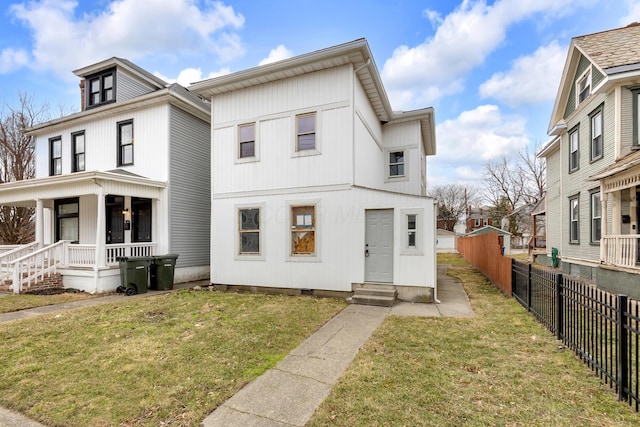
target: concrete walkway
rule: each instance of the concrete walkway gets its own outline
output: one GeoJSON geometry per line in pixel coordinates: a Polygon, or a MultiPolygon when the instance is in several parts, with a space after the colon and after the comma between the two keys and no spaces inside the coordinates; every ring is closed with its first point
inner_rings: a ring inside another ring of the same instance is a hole
{"type": "MultiPolygon", "coordinates": [[[[359,350],[387,315],[430,317],[472,317],[473,313],[467,296],[459,281],[446,275],[447,267],[441,264],[438,268],[438,294],[439,304],[424,304],[400,302],[390,308],[358,305],[350,305],[307,339],[276,366],[246,386],[224,403],[203,421],[202,427],[224,426],[229,427],[260,427],[303,426],[310,420],[316,409],[329,394],[333,386],[353,360],[359,350]]],[[[12,313],[0,316],[0,322],[8,321],[107,302],[124,298],[123,296],[109,296],[12,313]]],[[[24,426],[29,427],[42,427],[42,425],[27,419],[16,413],[0,408],[0,427],[24,426]]],[[[157,294],[155,292],[133,296],[137,298],[157,294]]]]}

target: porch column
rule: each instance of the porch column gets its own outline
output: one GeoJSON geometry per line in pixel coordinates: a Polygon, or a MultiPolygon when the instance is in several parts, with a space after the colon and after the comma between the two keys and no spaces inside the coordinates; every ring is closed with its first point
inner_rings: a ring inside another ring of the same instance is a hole
{"type": "Polygon", "coordinates": [[[629,189],[630,201],[630,234],[636,234],[638,226],[638,221],[636,209],[637,205],[636,190],[635,186],[629,189]]]}
{"type": "Polygon", "coordinates": [[[608,242],[602,238],[608,235],[608,217],[607,206],[608,198],[609,194],[604,192],[604,188],[602,186],[600,187],[601,193],[601,233],[600,256],[600,260],[605,262],[606,256],[607,246],[608,242]]]}
{"type": "Polygon", "coordinates": [[[42,199],[36,199],[35,225],[35,240],[38,244],[39,248],[44,246],[44,205],[42,199]]]}
{"type": "Polygon", "coordinates": [[[105,236],[106,224],[105,211],[106,211],[104,190],[100,184],[96,183],[99,187],[98,195],[97,212],[96,238],[95,265],[96,270],[100,267],[106,267],[106,247],[105,236]]]}
{"type": "Polygon", "coordinates": [[[621,215],[621,191],[618,190],[612,193],[613,197],[612,214],[612,231],[611,229],[613,235],[621,235],[621,224],[622,220],[621,215]]]}

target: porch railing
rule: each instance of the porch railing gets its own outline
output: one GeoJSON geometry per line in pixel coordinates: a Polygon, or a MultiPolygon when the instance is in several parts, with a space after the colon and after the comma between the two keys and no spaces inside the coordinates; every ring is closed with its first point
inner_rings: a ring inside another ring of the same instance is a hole
{"type": "Polygon", "coordinates": [[[0,245],[0,255],[20,247],[22,245],[0,245]]]}
{"type": "Polygon", "coordinates": [[[56,273],[58,268],[65,263],[65,247],[69,245],[70,241],[61,241],[52,244],[16,259],[12,262],[13,278],[11,287],[14,293],[18,293],[22,291],[24,287],[30,287],[31,285],[43,280],[47,276],[56,273]]]}
{"type": "Polygon", "coordinates": [[[25,245],[11,245],[12,248],[3,252],[0,252],[0,283],[3,283],[7,280],[11,280],[13,277],[13,262],[19,258],[31,253],[37,249],[38,249],[38,242],[33,242],[25,245]]]}
{"type": "MultiPolygon", "coordinates": [[[[155,255],[156,243],[145,242],[145,243],[112,244],[106,245],[106,264],[112,266],[118,264],[118,258],[124,257],[150,256],[155,255]]],[[[68,256],[68,265],[71,267],[92,267],[95,265],[96,249],[96,245],[80,244],[72,244],[67,246],[68,256]]]]}
{"type": "Polygon", "coordinates": [[[604,263],[616,266],[631,268],[640,268],[638,264],[640,260],[638,247],[640,243],[640,235],[609,235],[607,236],[603,236],[601,242],[604,246],[604,263]]]}

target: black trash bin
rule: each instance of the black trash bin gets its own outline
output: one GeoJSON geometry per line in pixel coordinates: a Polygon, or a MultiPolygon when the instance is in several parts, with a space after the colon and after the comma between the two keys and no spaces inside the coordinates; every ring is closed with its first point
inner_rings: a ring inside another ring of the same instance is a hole
{"type": "Polygon", "coordinates": [[[149,265],[152,260],[148,257],[122,257],[118,259],[119,263],[121,278],[121,284],[117,289],[118,292],[124,293],[127,295],[133,295],[139,293],[147,293],[149,265]]]}
{"type": "Polygon", "coordinates": [[[150,266],[150,289],[155,290],[169,290],[173,289],[175,265],[179,254],[166,254],[168,255],[153,256],[153,261],[150,266]]]}

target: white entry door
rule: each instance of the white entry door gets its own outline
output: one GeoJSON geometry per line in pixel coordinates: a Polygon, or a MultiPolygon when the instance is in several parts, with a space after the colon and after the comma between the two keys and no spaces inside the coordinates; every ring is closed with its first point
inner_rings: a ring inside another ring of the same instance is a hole
{"type": "Polygon", "coordinates": [[[365,282],[393,282],[393,235],[394,213],[392,208],[385,210],[366,210],[365,260],[365,282]]]}

